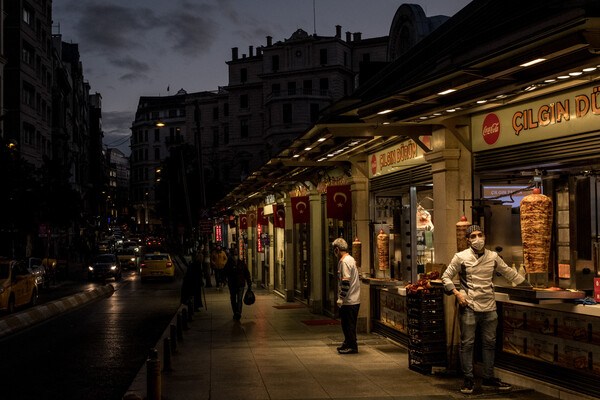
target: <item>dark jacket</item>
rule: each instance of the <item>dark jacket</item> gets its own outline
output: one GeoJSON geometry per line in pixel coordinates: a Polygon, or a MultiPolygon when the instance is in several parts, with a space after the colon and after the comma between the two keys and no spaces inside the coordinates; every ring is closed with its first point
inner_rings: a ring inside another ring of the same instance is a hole
{"type": "Polygon", "coordinates": [[[181,299],[182,303],[185,303],[190,297],[195,296],[197,302],[201,303],[202,288],[204,284],[202,273],[202,263],[196,259],[187,265],[187,270],[182,282],[181,299]]]}
{"type": "Polygon", "coordinates": [[[249,270],[247,266],[243,261],[239,260],[237,263],[233,261],[227,264],[226,268],[228,279],[228,284],[230,289],[238,289],[243,287],[247,284],[250,288],[252,284],[249,270]]]}

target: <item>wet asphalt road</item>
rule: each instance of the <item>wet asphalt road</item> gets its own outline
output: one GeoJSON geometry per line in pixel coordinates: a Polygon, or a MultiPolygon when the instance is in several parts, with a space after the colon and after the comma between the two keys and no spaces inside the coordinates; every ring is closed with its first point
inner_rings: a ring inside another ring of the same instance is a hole
{"type": "MultiPolygon", "coordinates": [[[[178,309],[180,301],[181,271],[177,269],[175,282],[159,281],[142,283],[134,272],[124,272],[122,281],[116,283],[117,289],[113,295],[56,318],[0,341],[0,399],[59,399],[120,400],[144,363],[150,348],[154,346],[178,309]]],[[[40,300],[62,294],[71,294],[79,288],[86,290],[101,284],[74,280],[40,294],[40,300]]]]}

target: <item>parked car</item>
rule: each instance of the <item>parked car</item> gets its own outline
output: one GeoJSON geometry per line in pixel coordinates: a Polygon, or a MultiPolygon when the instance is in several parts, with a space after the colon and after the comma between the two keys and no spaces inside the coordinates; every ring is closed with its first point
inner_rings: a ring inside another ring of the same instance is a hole
{"type": "Polygon", "coordinates": [[[104,279],[113,277],[117,281],[121,279],[122,275],[121,271],[120,262],[115,254],[105,253],[107,254],[100,254],[92,258],[92,259],[88,268],[88,278],[91,280],[99,278],[104,279]]]}
{"type": "Polygon", "coordinates": [[[140,274],[142,282],[146,281],[149,278],[167,278],[173,281],[174,277],[174,267],[170,255],[166,253],[155,252],[146,254],[140,265],[140,274]]]}
{"type": "Polygon", "coordinates": [[[27,268],[28,272],[35,276],[36,282],[38,288],[42,287],[45,281],[46,275],[46,270],[42,262],[42,259],[33,257],[30,257],[23,262],[27,262],[27,268]]]}
{"type": "Polygon", "coordinates": [[[38,287],[34,275],[28,272],[25,262],[19,262],[5,258],[0,258],[0,310],[9,312],[10,313],[14,312],[15,308],[28,304],[32,306],[37,305],[38,293],[38,287]]]}

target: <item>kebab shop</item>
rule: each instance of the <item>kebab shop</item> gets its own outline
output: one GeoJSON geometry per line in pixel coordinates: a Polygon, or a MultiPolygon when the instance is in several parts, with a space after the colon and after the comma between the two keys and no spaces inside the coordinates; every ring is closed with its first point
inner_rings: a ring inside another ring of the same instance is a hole
{"type": "Polygon", "coordinates": [[[597,94],[600,86],[585,85],[501,108],[489,108],[471,118],[474,187],[473,220],[482,226],[486,236],[486,247],[499,252],[507,264],[524,273],[534,289],[516,288],[499,277],[495,277],[501,333],[498,337],[499,354],[497,366],[560,386],[595,395],[600,392],[600,305],[593,305],[595,287],[597,300],[600,304],[600,250],[600,100],[597,94]],[[526,213],[527,201],[535,191],[546,208],[543,216],[526,213]]]}
{"type": "MultiPolygon", "coordinates": [[[[372,330],[404,343],[407,343],[407,311],[404,285],[417,281],[417,274],[424,271],[426,265],[434,262],[433,194],[431,166],[424,159],[424,151],[412,138],[398,142],[368,155],[370,194],[370,219],[374,225],[370,239],[370,278],[363,280],[370,286],[371,320],[372,330]]],[[[419,140],[429,147],[429,136],[422,136],[419,140]]],[[[368,238],[358,238],[363,241],[368,238]]]]}

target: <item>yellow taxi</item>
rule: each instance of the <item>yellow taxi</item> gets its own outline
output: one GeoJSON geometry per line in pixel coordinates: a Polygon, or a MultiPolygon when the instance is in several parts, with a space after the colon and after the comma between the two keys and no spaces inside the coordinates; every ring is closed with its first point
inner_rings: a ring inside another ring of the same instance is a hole
{"type": "Polygon", "coordinates": [[[149,253],[145,255],[140,265],[140,272],[141,280],[144,281],[150,278],[169,278],[170,280],[174,280],[174,267],[170,255],[167,253],[156,252],[152,253],[149,253]]]}
{"type": "Polygon", "coordinates": [[[14,312],[15,308],[27,304],[32,306],[36,305],[38,296],[38,287],[36,281],[36,277],[32,274],[28,272],[27,267],[24,263],[4,258],[0,258],[0,311],[14,312]]]}
{"type": "Polygon", "coordinates": [[[137,266],[137,254],[133,250],[129,249],[125,249],[117,251],[117,257],[120,263],[122,269],[135,269],[137,266]]]}

